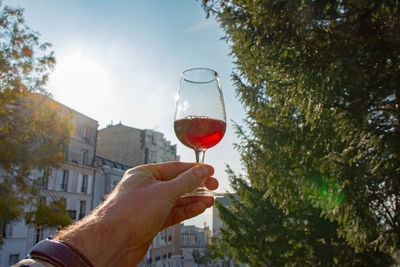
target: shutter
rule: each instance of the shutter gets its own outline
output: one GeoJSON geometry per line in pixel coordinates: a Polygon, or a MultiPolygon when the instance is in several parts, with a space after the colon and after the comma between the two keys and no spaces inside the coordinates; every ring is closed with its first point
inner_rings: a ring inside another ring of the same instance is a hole
{"type": "Polygon", "coordinates": [[[77,188],[76,192],[80,193],[81,192],[82,184],[82,179],[83,181],[82,175],[80,172],[78,175],[78,179],[77,188]]]}
{"type": "Polygon", "coordinates": [[[73,179],[72,179],[74,172],[75,171],[69,170],[67,171],[69,172],[68,177],[67,192],[72,192],[72,183],[73,179]]]}
{"type": "Polygon", "coordinates": [[[92,185],[93,179],[92,175],[88,175],[88,181],[87,188],[88,186],[87,190],[87,194],[91,194],[92,185]]]}
{"type": "Polygon", "coordinates": [[[55,187],[54,189],[56,190],[60,190],[61,186],[62,180],[63,171],[61,169],[57,169],[56,171],[55,180],[55,187]]]}
{"type": "Polygon", "coordinates": [[[47,188],[49,189],[53,189],[54,191],[55,187],[55,184],[57,176],[57,169],[51,169],[49,177],[48,186],[47,188]]]}

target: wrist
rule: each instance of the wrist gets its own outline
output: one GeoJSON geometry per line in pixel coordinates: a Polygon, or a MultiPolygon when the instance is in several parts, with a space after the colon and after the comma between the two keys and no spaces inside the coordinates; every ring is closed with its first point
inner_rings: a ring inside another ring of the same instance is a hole
{"type": "Polygon", "coordinates": [[[93,267],[90,261],[80,252],[75,248],[69,245],[59,241],[47,239],[41,241],[31,248],[28,254],[27,258],[36,260],[37,261],[43,261],[52,266],[58,267],[75,266],[89,267],[93,267]]]}
{"type": "Polygon", "coordinates": [[[111,222],[104,220],[104,218],[100,219],[94,215],[89,215],[89,216],[78,222],[65,230],[62,231],[54,238],[77,249],[95,266],[112,266],[115,260],[119,259],[123,252],[115,248],[122,248],[114,243],[113,231],[115,231],[111,222]]]}

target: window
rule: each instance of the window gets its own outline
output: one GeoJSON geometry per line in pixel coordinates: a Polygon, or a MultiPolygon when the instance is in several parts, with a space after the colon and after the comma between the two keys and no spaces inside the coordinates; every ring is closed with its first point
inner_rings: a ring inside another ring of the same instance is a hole
{"type": "Polygon", "coordinates": [[[39,203],[42,204],[46,205],[47,201],[45,196],[40,196],[39,199],[39,203]]]}
{"type": "Polygon", "coordinates": [[[82,181],[81,192],[83,193],[87,193],[88,181],[88,175],[84,175],[86,174],[82,175],[82,181]]]}
{"type": "Polygon", "coordinates": [[[39,187],[43,189],[47,189],[48,183],[48,176],[50,172],[47,168],[46,172],[44,168],[39,168],[37,171],[37,177],[39,185],[39,187]]]}
{"type": "Polygon", "coordinates": [[[195,234],[183,234],[183,243],[186,245],[196,245],[196,238],[195,234]]]}
{"type": "Polygon", "coordinates": [[[13,225],[10,223],[3,223],[2,236],[4,238],[11,238],[12,236],[13,229],[13,225]]]}
{"type": "Polygon", "coordinates": [[[81,219],[85,216],[86,210],[86,201],[80,201],[80,206],[79,219],[81,219]]]}
{"type": "Polygon", "coordinates": [[[156,152],[152,151],[150,153],[150,163],[156,163],[157,161],[157,156],[156,152]]]}
{"type": "Polygon", "coordinates": [[[83,134],[83,138],[88,142],[90,142],[90,135],[91,131],[90,127],[84,126],[83,134]]]}
{"type": "Polygon", "coordinates": [[[88,152],[86,150],[82,150],[81,153],[81,164],[83,165],[87,165],[87,159],[88,161],[87,156],[88,152]]]}
{"type": "Polygon", "coordinates": [[[77,214],[76,210],[67,210],[68,214],[71,219],[72,220],[76,220],[76,212],[77,214]]]}
{"type": "Polygon", "coordinates": [[[9,257],[9,266],[10,266],[19,262],[19,254],[10,254],[9,257]]]}
{"type": "Polygon", "coordinates": [[[47,176],[43,177],[38,178],[40,179],[40,188],[45,189],[49,188],[48,187],[48,185],[49,177],[47,176]]]}
{"type": "Polygon", "coordinates": [[[35,240],[35,244],[42,240],[43,240],[43,229],[39,228],[36,228],[34,239],[35,240]]]}
{"type": "Polygon", "coordinates": [[[68,184],[69,174],[69,170],[63,170],[63,174],[62,181],[60,187],[61,190],[63,191],[67,191],[68,184]]]}

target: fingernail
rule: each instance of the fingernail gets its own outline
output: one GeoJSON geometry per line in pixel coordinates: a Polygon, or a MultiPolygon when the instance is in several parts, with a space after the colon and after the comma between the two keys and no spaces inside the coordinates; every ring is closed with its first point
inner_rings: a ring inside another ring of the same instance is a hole
{"type": "Polygon", "coordinates": [[[193,171],[198,178],[203,180],[203,179],[207,177],[209,173],[208,167],[207,167],[203,165],[198,165],[196,166],[195,166],[193,171]]]}

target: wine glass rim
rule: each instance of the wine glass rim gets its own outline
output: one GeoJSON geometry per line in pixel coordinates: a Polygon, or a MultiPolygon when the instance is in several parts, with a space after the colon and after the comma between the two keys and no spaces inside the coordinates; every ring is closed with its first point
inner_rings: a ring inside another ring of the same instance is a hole
{"type": "Polygon", "coordinates": [[[218,78],[219,77],[217,72],[215,70],[208,68],[191,68],[182,72],[181,77],[184,81],[192,83],[200,84],[204,84],[212,82],[218,78]],[[214,73],[215,77],[213,79],[205,81],[195,81],[185,78],[185,73],[192,71],[196,71],[194,70],[200,70],[209,71],[213,73],[214,73]]]}

